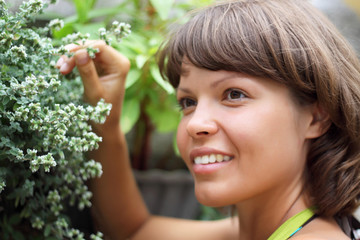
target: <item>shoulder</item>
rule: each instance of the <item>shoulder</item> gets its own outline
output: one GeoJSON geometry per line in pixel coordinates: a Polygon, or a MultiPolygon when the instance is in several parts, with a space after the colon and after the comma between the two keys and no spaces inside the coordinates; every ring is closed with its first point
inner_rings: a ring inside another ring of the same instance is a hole
{"type": "Polygon", "coordinates": [[[159,240],[181,240],[185,239],[190,240],[221,240],[238,239],[239,237],[238,226],[238,221],[236,217],[213,221],[202,221],[179,219],[156,216],[151,216],[148,220],[131,238],[131,240],[156,239],[159,240]]]}
{"type": "Polygon", "coordinates": [[[293,236],[292,240],[350,240],[350,239],[342,230],[338,225],[334,219],[330,218],[321,218],[319,217],[314,220],[303,228],[303,229],[293,236]]]}

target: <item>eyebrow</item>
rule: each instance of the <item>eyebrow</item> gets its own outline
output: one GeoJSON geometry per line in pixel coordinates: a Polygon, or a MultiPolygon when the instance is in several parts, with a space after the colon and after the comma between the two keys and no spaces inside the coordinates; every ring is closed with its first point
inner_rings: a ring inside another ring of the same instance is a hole
{"type": "MultiPolygon", "coordinates": [[[[211,88],[215,88],[221,83],[228,80],[232,79],[237,78],[239,77],[239,73],[235,73],[230,75],[219,79],[212,83],[210,85],[211,88]]],[[[189,94],[193,92],[187,88],[183,88],[179,87],[175,90],[179,90],[181,91],[189,94]]]]}
{"type": "Polygon", "coordinates": [[[178,88],[180,87],[176,88],[176,90],[175,94],[177,95],[178,91],[180,91],[184,92],[188,94],[191,94],[192,92],[192,91],[186,88],[178,88]]]}
{"type": "Polygon", "coordinates": [[[233,74],[232,74],[228,76],[226,76],[215,81],[216,82],[211,83],[210,87],[213,88],[218,87],[216,86],[223,82],[231,79],[237,78],[239,77],[239,73],[235,73],[233,74]]]}

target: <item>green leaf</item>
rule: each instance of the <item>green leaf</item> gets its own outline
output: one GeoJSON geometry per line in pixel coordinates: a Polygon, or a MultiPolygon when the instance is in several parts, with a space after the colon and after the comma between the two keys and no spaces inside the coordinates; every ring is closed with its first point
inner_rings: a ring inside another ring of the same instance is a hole
{"type": "Polygon", "coordinates": [[[23,234],[19,231],[14,231],[12,234],[13,239],[20,240],[25,240],[25,238],[23,234]]]}
{"type": "Polygon", "coordinates": [[[158,68],[154,63],[152,66],[151,64],[150,70],[151,74],[154,79],[167,93],[172,94],[175,92],[174,89],[171,84],[163,79],[158,68]]]}
{"type": "Polygon", "coordinates": [[[90,19],[101,17],[107,17],[118,14],[121,8],[123,7],[124,3],[120,5],[114,8],[115,7],[103,8],[97,8],[90,11],[89,10],[88,17],[90,19]]]}
{"type": "Polygon", "coordinates": [[[8,105],[7,104],[10,100],[11,99],[7,96],[4,96],[2,100],[2,104],[4,105],[8,105]]]}
{"type": "Polygon", "coordinates": [[[65,24],[63,28],[58,31],[54,31],[53,33],[53,37],[57,39],[60,39],[74,32],[73,23],[68,23],[66,24],[65,24]]]}
{"type": "Polygon", "coordinates": [[[78,18],[78,22],[80,23],[84,23],[88,21],[88,13],[91,7],[92,7],[91,4],[92,1],[90,0],[73,0],[74,2],[77,13],[78,18]]]}
{"type": "Polygon", "coordinates": [[[141,35],[134,32],[132,32],[127,38],[123,39],[123,40],[119,47],[120,49],[124,49],[128,48],[135,52],[137,56],[139,54],[144,54],[148,52],[148,39],[141,35]]]}
{"type": "Polygon", "coordinates": [[[149,58],[149,56],[142,55],[138,55],[135,60],[136,62],[136,64],[137,68],[141,69],[149,58]]]}
{"type": "Polygon", "coordinates": [[[90,8],[93,8],[95,5],[97,1],[98,0],[89,0],[89,3],[88,4],[90,8]]]}
{"type": "Polygon", "coordinates": [[[151,101],[148,105],[146,109],[147,114],[151,117],[152,122],[155,124],[157,131],[162,132],[170,132],[176,130],[180,119],[180,112],[176,109],[175,104],[175,96],[173,95],[169,95],[158,103],[155,101],[151,101]]]}
{"type": "Polygon", "coordinates": [[[189,4],[193,7],[203,7],[209,5],[213,3],[213,0],[189,0],[189,4]]]}
{"type": "Polygon", "coordinates": [[[47,237],[50,235],[52,228],[53,227],[49,224],[48,223],[45,227],[44,232],[44,236],[47,237]]]}
{"type": "Polygon", "coordinates": [[[139,69],[135,68],[131,68],[133,69],[130,69],[129,73],[128,73],[125,85],[126,90],[127,89],[133,85],[140,77],[142,73],[139,69]]]}
{"type": "Polygon", "coordinates": [[[169,132],[173,131],[177,128],[179,120],[179,113],[177,112],[172,111],[168,110],[169,111],[161,111],[161,115],[160,112],[157,112],[157,115],[154,120],[156,126],[158,131],[161,132],[169,132]]]}
{"type": "Polygon", "coordinates": [[[150,1],[152,5],[156,10],[162,20],[166,20],[168,18],[169,14],[170,11],[174,3],[174,0],[150,0],[150,1]]]}
{"type": "Polygon", "coordinates": [[[21,219],[19,215],[20,214],[15,214],[11,216],[9,220],[9,223],[12,225],[18,225],[16,224],[20,223],[21,219]]]}
{"type": "Polygon", "coordinates": [[[121,127],[123,132],[126,133],[130,131],[137,121],[140,115],[140,103],[139,99],[133,98],[131,99],[125,99],[122,110],[121,119],[121,127]]]}

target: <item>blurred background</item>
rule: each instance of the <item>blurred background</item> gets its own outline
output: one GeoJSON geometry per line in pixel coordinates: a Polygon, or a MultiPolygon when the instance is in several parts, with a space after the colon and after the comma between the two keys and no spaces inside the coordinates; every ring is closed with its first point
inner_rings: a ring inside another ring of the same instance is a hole
{"type": "MultiPolygon", "coordinates": [[[[193,191],[193,181],[177,152],[174,139],[176,129],[180,116],[180,112],[177,107],[174,92],[170,85],[161,78],[155,59],[155,53],[164,39],[171,25],[180,23],[186,20],[186,13],[192,9],[206,5],[212,2],[211,0],[100,0],[59,0],[56,4],[50,6],[35,24],[44,24],[54,18],[64,19],[65,26],[62,30],[54,33],[54,38],[60,39],[68,34],[76,32],[90,33],[93,38],[97,38],[97,29],[107,26],[114,20],[123,21],[131,24],[133,33],[119,44],[115,43],[114,47],[120,51],[130,59],[132,65],[126,85],[126,94],[121,124],[127,135],[133,167],[139,186],[152,213],[168,216],[196,219],[215,219],[223,216],[216,210],[202,206],[196,201],[193,191]]],[[[311,2],[326,15],[333,22],[352,45],[360,57],[360,0],[312,0],[311,2]]],[[[14,11],[23,0],[7,0],[14,11]]],[[[229,213],[225,211],[225,215],[229,213]]]]}

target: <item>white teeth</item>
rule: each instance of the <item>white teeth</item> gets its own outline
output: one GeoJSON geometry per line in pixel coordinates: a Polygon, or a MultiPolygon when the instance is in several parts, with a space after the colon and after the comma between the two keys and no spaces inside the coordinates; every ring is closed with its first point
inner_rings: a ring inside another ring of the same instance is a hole
{"type": "Polygon", "coordinates": [[[216,161],[218,162],[222,162],[223,160],[223,156],[219,154],[217,154],[216,157],[216,161]]]}
{"type": "Polygon", "coordinates": [[[215,163],[216,159],[215,155],[213,154],[211,154],[209,158],[209,162],[211,163],[215,163]]]}
{"type": "Polygon", "coordinates": [[[201,162],[202,158],[203,157],[196,157],[194,160],[195,164],[201,164],[202,160],[201,162]]]}
{"type": "Polygon", "coordinates": [[[203,164],[203,165],[211,163],[227,161],[231,160],[231,157],[229,156],[218,154],[209,154],[211,155],[207,155],[195,157],[194,162],[196,164],[203,164]]]}
{"type": "Polygon", "coordinates": [[[229,161],[230,160],[230,156],[224,156],[224,161],[229,161]]]}
{"type": "Polygon", "coordinates": [[[209,162],[209,157],[205,155],[206,156],[202,156],[201,163],[202,164],[208,164],[209,162]]]}

